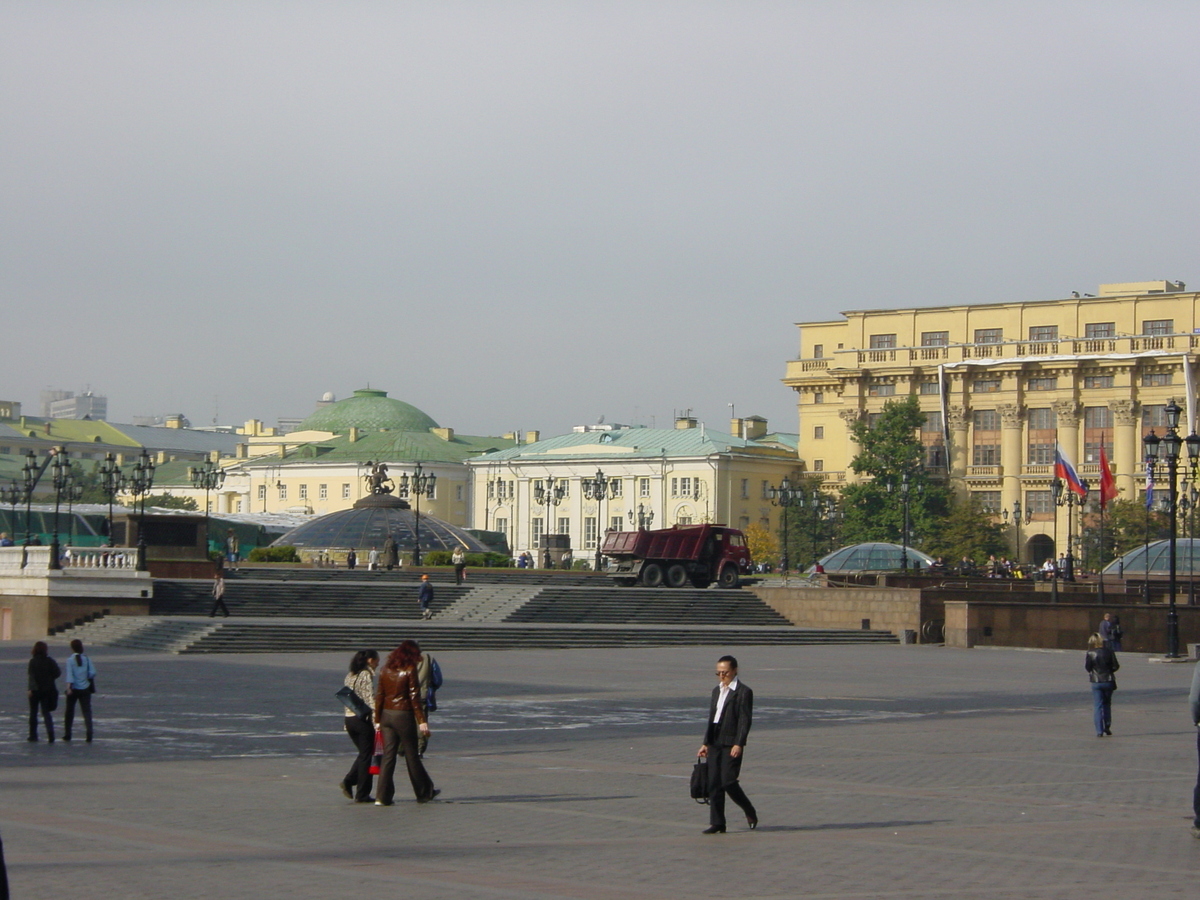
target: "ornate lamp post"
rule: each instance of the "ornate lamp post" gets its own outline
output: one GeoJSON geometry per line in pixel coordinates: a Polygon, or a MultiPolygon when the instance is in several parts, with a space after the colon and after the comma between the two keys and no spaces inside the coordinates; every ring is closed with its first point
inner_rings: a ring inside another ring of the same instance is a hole
{"type": "Polygon", "coordinates": [[[152,489],[155,469],[155,463],[144,447],[128,481],[128,490],[133,496],[136,505],[140,497],[140,507],[138,527],[137,562],[137,570],[146,571],[146,558],[147,546],[145,536],[145,499],[152,489]]]}
{"type": "Polygon", "coordinates": [[[1169,564],[1167,633],[1168,659],[1176,659],[1179,655],[1178,617],[1176,603],[1177,579],[1177,536],[1179,500],[1178,493],[1178,465],[1183,442],[1178,433],[1177,428],[1182,409],[1172,399],[1164,410],[1167,421],[1167,430],[1158,445],[1159,458],[1166,461],[1168,476],[1169,500],[1169,564]]]}
{"type": "Polygon", "coordinates": [[[592,479],[583,479],[582,488],[585,499],[597,501],[597,529],[595,563],[595,571],[600,571],[602,567],[602,559],[600,535],[602,532],[600,526],[603,521],[602,512],[602,503],[609,496],[610,484],[606,475],[599,468],[592,479]]]}
{"type": "MultiPolygon", "coordinates": [[[[551,506],[558,507],[566,493],[566,486],[561,479],[556,479],[552,476],[548,476],[541,485],[536,486],[534,490],[534,502],[545,507],[543,519],[545,524],[542,536],[543,542],[549,533],[549,522],[551,506]]],[[[545,546],[543,556],[543,568],[552,568],[552,562],[549,547],[545,546]]]]}
{"type": "Polygon", "coordinates": [[[81,500],[84,492],[84,486],[77,474],[77,468],[72,464],[68,463],[68,482],[66,490],[68,505],[68,517],[71,523],[70,532],[69,547],[73,547],[76,530],[76,523],[73,513],[73,505],[81,500]]]}
{"type": "Polygon", "coordinates": [[[1196,553],[1195,548],[1195,514],[1197,505],[1200,500],[1200,493],[1196,486],[1197,478],[1200,474],[1200,437],[1193,425],[1193,430],[1185,440],[1185,445],[1189,464],[1188,477],[1189,486],[1185,498],[1180,501],[1181,508],[1184,508],[1188,526],[1189,542],[1189,606],[1196,606],[1195,585],[1196,553]]]}
{"type": "Polygon", "coordinates": [[[23,498],[22,488],[14,478],[8,487],[0,488],[0,503],[11,504],[10,526],[14,542],[17,532],[17,528],[16,509],[18,504],[23,498]]]}
{"type": "Polygon", "coordinates": [[[420,528],[420,497],[425,496],[432,499],[435,495],[437,477],[434,473],[425,474],[422,465],[418,462],[412,475],[405,473],[400,476],[398,485],[397,496],[404,498],[411,496],[415,498],[415,542],[413,560],[414,565],[421,565],[420,528]]]}
{"type": "Polygon", "coordinates": [[[797,506],[802,509],[809,508],[812,512],[811,526],[812,546],[812,557],[815,564],[819,559],[819,541],[820,523],[831,519],[835,516],[836,505],[832,497],[824,496],[820,490],[814,490],[809,496],[800,492],[797,506]]]}
{"type": "Polygon", "coordinates": [[[205,491],[205,504],[204,508],[205,520],[205,544],[207,553],[210,539],[210,529],[209,492],[213,490],[221,490],[227,474],[209,458],[202,467],[196,468],[189,468],[189,475],[194,487],[201,488],[205,491]]]}
{"type": "Polygon", "coordinates": [[[786,475],[777,486],[773,486],[768,489],[768,497],[773,505],[782,508],[783,538],[783,543],[780,563],[785,582],[789,572],[788,510],[793,506],[800,506],[803,502],[803,492],[793,487],[789,479],[786,475]]]}
{"type": "Polygon", "coordinates": [[[648,529],[653,522],[655,515],[653,511],[647,511],[644,504],[639,503],[636,512],[632,509],[627,511],[627,517],[631,523],[636,523],[638,531],[648,529]]]}
{"type": "MultiPolygon", "coordinates": [[[[1018,566],[1021,562],[1021,527],[1023,521],[1027,526],[1032,520],[1032,512],[1025,512],[1022,520],[1022,506],[1020,500],[1018,499],[1013,502],[1011,513],[1012,521],[1015,528],[1015,561],[1018,566]]],[[[1006,523],[1007,523],[1010,517],[1010,510],[1006,509],[1002,513],[1006,523]]]]}
{"type": "Polygon", "coordinates": [[[44,469],[46,464],[38,465],[34,451],[30,450],[26,455],[26,462],[22,469],[23,485],[26,513],[25,520],[26,528],[24,546],[28,547],[32,541],[31,516],[31,498],[44,469]]]}
{"type": "Polygon", "coordinates": [[[116,495],[123,491],[125,486],[125,477],[116,461],[114,454],[110,452],[106,456],[98,471],[100,482],[100,488],[107,498],[108,506],[108,546],[114,546],[113,533],[113,507],[116,495]]]}
{"type": "Polygon", "coordinates": [[[55,493],[54,521],[51,543],[51,555],[49,569],[61,569],[61,550],[59,538],[60,517],[60,505],[64,494],[67,490],[71,477],[71,469],[67,451],[61,448],[56,448],[52,453],[52,459],[50,465],[52,483],[55,493]]]}
{"type": "Polygon", "coordinates": [[[922,485],[910,483],[910,475],[908,471],[903,471],[899,485],[892,482],[886,483],[886,490],[891,494],[895,489],[899,494],[903,510],[902,535],[902,550],[901,569],[906,574],[908,570],[908,558],[907,554],[910,534],[910,508],[911,498],[914,493],[918,495],[924,492],[922,485]]]}

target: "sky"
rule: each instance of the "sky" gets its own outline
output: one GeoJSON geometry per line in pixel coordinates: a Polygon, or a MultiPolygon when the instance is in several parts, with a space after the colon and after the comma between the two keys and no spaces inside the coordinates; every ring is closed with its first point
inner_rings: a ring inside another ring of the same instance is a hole
{"type": "Polygon", "coordinates": [[[731,414],[765,416],[772,430],[796,431],[794,396],[780,381],[798,348],[797,322],[835,318],[839,310],[1059,298],[1111,282],[1171,279],[1196,284],[1199,83],[1191,47],[1200,31],[1200,5],[1193,2],[568,2],[70,2],[3,0],[0,4],[0,295],[4,327],[0,395],[40,415],[39,392],[49,387],[108,395],[110,421],[183,412],[196,425],[307,415],[326,390],[341,398],[368,384],[409,402],[460,433],[559,432],[596,420],[664,427],[682,410],[723,431],[731,414]]]}

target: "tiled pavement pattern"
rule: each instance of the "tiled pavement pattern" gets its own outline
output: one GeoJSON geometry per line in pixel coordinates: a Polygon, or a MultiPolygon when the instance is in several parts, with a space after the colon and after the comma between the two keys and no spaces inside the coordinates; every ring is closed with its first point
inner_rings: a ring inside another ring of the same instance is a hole
{"type": "Polygon", "coordinates": [[[14,897],[165,898],[333,898],[396,894],[439,900],[487,898],[996,898],[1195,897],[1200,887],[1200,843],[1188,833],[1191,788],[1196,774],[1195,739],[1185,708],[1191,665],[1154,664],[1134,654],[1124,655],[1112,738],[1093,737],[1083,654],[901,646],[707,648],[439,653],[447,677],[427,765],[444,794],[426,807],[404,799],[391,809],[350,804],[335,787],[352,757],[333,697],[346,661],[341,654],[182,657],[98,648],[97,743],[25,744],[23,686],[28,647],[6,644],[0,655],[0,821],[14,897]],[[729,835],[702,837],[707,811],[686,798],[688,775],[718,654],[736,652],[758,704],[742,783],[758,805],[762,825],[751,833],[734,817],[729,835]]]}

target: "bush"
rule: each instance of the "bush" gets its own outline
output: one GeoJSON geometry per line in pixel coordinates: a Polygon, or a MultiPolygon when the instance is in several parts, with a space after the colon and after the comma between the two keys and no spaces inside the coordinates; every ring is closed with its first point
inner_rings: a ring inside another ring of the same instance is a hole
{"type": "Polygon", "coordinates": [[[451,551],[439,550],[424,552],[422,559],[424,565],[433,566],[446,566],[451,565],[452,555],[451,551]]]}
{"type": "Polygon", "coordinates": [[[301,562],[294,546],[281,546],[279,547],[258,547],[251,550],[248,556],[248,562],[277,562],[286,563],[301,562]]]}

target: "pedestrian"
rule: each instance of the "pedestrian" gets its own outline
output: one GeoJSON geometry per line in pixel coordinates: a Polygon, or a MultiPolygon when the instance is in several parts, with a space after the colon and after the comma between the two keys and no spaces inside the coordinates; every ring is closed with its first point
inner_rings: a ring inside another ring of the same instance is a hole
{"type": "Polygon", "coordinates": [[[1098,628],[1098,633],[1100,636],[1104,647],[1114,650],[1112,642],[1112,625],[1110,613],[1105,612],[1103,616],[1098,628]]]}
{"type": "MultiPolygon", "coordinates": [[[[1194,668],[1192,681],[1189,696],[1189,702],[1191,717],[1196,730],[1197,740],[1197,754],[1200,759],[1200,662],[1194,668]]],[[[1198,772],[1197,780],[1193,794],[1193,825],[1191,832],[1194,838],[1200,839],[1200,772],[1198,772]]]]}
{"type": "Polygon", "coordinates": [[[368,570],[373,571],[377,569],[380,561],[380,555],[379,551],[376,547],[372,546],[368,555],[368,570]]]}
{"type": "MultiPolygon", "coordinates": [[[[420,690],[420,697],[427,719],[429,713],[437,710],[436,692],[442,685],[442,675],[440,666],[436,660],[431,654],[421,652],[419,643],[414,641],[420,654],[420,660],[417,671],[420,690]]],[[[429,740],[428,732],[418,736],[418,756],[423,759],[429,740]]]]}
{"type": "Polygon", "coordinates": [[[452,562],[455,574],[456,585],[461,585],[465,578],[465,571],[466,565],[464,549],[459,545],[455,549],[452,555],[452,562]]]}
{"type": "Polygon", "coordinates": [[[1085,669],[1089,674],[1094,704],[1094,721],[1097,737],[1111,736],[1111,705],[1112,695],[1117,686],[1115,674],[1120,668],[1119,662],[1111,648],[1105,646],[1099,633],[1094,633],[1089,639],[1088,644],[1089,648],[1085,657],[1085,669]]]}
{"type": "Polygon", "coordinates": [[[48,742],[54,743],[55,738],[51,713],[57,708],[59,693],[55,680],[61,675],[61,670],[55,660],[48,655],[48,645],[43,641],[37,641],[33,646],[28,667],[27,691],[30,705],[28,742],[38,742],[38,719],[39,709],[44,724],[48,742]]]}
{"type": "Polygon", "coordinates": [[[725,801],[726,794],[744,811],[750,829],[757,828],[758,820],[755,808],[739,785],[740,770],[752,717],[753,694],[749,686],[739,681],[737,659],[727,655],[719,659],[716,666],[717,687],[712,691],[704,741],[697,755],[707,760],[709,794],[710,826],[702,833],[713,834],[726,832],[725,801]]]}
{"type": "Polygon", "coordinates": [[[67,695],[63,731],[63,741],[72,741],[72,730],[75,708],[78,703],[84,721],[86,743],[93,742],[93,721],[91,701],[95,690],[95,682],[96,670],[90,658],[84,654],[83,642],[79,639],[73,639],[70,643],[72,654],[68,657],[66,667],[66,689],[67,695]]]}
{"type": "Polygon", "coordinates": [[[14,543],[7,532],[0,532],[0,547],[9,547],[14,546],[14,543]]]}
{"type": "Polygon", "coordinates": [[[1119,616],[1114,614],[1112,617],[1110,630],[1112,645],[1111,649],[1115,652],[1122,652],[1122,646],[1123,630],[1121,626],[1119,616]]]}
{"type": "Polygon", "coordinates": [[[235,569],[240,557],[240,549],[238,539],[233,529],[227,529],[225,541],[226,557],[227,563],[235,569]]]}
{"type": "Polygon", "coordinates": [[[439,794],[419,757],[417,734],[428,734],[429,729],[420,699],[417,669],[420,657],[419,647],[412,640],[406,640],[390,654],[381,671],[374,707],[383,734],[384,749],[375,802],[377,806],[393,806],[395,793],[394,774],[398,751],[403,750],[410,783],[418,803],[428,802],[439,794]]]}
{"type": "Polygon", "coordinates": [[[357,749],[357,756],[349,771],[340,784],[343,795],[357,803],[371,803],[376,799],[371,796],[373,777],[370,773],[371,760],[374,752],[376,729],[379,725],[374,716],[375,696],[375,673],[379,663],[379,655],[374,649],[357,651],[352,658],[344,683],[362,703],[362,707],[351,709],[348,705],[344,720],[345,729],[357,749]]]}
{"type": "Polygon", "coordinates": [[[223,613],[224,617],[229,617],[230,613],[223,599],[225,592],[225,581],[223,577],[223,571],[219,569],[214,573],[214,580],[212,588],[213,604],[208,617],[215,617],[219,608],[223,613]]]}
{"type": "Polygon", "coordinates": [[[346,563],[347,569],[352,570],[356,567],[357,561],[357,556],[354,548],[349,548],[347,552],[346,563]]]}
{"type": "Polygon", "coordinates": [[[422,574],[418,600],[420,610],[422,619],[429,619],[433,616],[430,607],[434,598],[434,590],[428,574],[422,574]]]}
{"type": "Polygon", "coordinates": [[[384,544],[384,563],[388,572],[399,565],[398,545],[393,537],[390,534],[384,544]]]}

